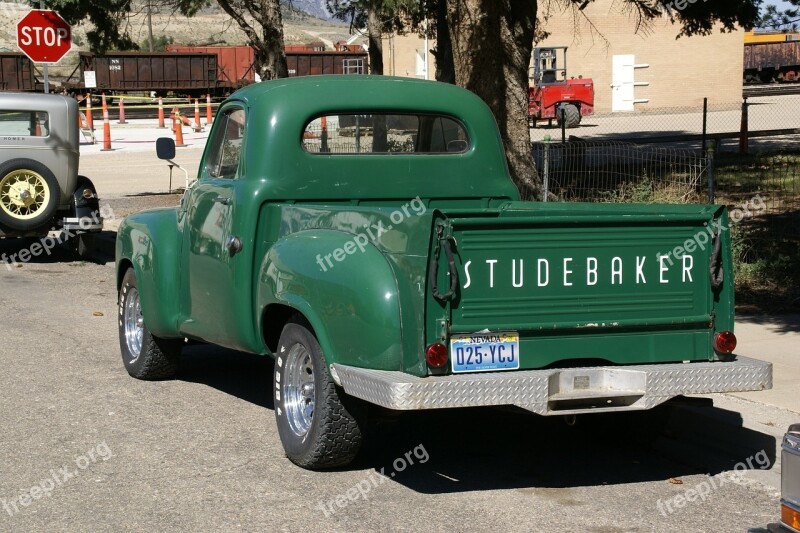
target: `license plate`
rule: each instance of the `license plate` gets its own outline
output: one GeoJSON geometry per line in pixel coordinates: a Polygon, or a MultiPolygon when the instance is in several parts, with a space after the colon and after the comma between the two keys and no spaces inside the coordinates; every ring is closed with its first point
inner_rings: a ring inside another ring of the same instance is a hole
{"type": "Polygon", "coordinates": [[[510,370],[519,369],[519,337],[517,332],[502,332],[500,333],[479,333],[467,335],[454,335],[450,341],[451,366],[454,373],[510,370]]]}

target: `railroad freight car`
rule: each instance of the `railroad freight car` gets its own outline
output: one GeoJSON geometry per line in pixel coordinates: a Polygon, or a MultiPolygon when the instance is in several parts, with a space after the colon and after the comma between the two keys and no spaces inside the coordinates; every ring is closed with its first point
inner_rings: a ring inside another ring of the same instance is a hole
{"type": "Polygon", "coordinates": [[[795,82],[800,81],[800,41],[787,41],[771,43],[753,43],[744,45],[744,83],[795,82]]]}
{"type": "Polygon", "coordinates": [[[205,53],[217,55],[217,80],[223,86],[234,89],[255,82],[254,61],[255,57],[253,48],[249,46],[190,46],[173,44],[167,46],[167,52],[186,53],[205,53]]]}
{"type": "Polygon", "coordinates": [[[310,75],[333,74],[368,74],[368,69],[367,51],[349,52],[345,51],[303,52],[295,52],[287,51],[286,54],[289,77],[310,75]]]}
{"type": "Polygon", "coordinates": [[[89,53],[81,53],[79,66],[80,82],[69,84],[71,88],[85,89],[86,72],[94,72],[96,87],[90,90],[114,93],[139,92],[155,92],[161,94],[171,93],[195,97],[199,97],[208,93],[217,94],[222,91],[217,74],[217,55],[208,53],[132,52],[115,52],[104,55],[96,55],[89,53]]]}
{"type": "MultiPolygon", "coordinates": [[[[7,53],[0,53],[0,90],[5,91],[33,91],[37,89],[37,82],[34,72],[34,66],[32,62],[25,54],[9,52],[7,53]]],[[[40,90],[44,87],[40,84],[40,90]]]]}
{"type": "MultiPolygon", "coordinates": [[[[285,47],[289,77],[325,74],[368,74],[368,55],[366,51],[322,51],[319,46],[290,46],[285,47]]],[[[254,67],[255,57],[254,50],[249,46],[195,46],[169,45],[167,51],[187,53],[212,53],[217,55],[219,71],[218,78],[221,85],[237,88],[256,81],[256,72],[254,67]]]]}

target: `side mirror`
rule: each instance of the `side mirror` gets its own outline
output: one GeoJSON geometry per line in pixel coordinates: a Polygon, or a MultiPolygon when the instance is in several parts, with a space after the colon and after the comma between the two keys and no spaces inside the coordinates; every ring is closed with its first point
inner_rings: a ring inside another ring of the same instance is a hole
{"type": "Polygon", "coordinates": [[[169,160],[174,159],[176,152],[176,147],[175,142],[172,138],[166,137],[161,137],[156,140],[156,153],[158,158],[164,160],[169,160]]]}

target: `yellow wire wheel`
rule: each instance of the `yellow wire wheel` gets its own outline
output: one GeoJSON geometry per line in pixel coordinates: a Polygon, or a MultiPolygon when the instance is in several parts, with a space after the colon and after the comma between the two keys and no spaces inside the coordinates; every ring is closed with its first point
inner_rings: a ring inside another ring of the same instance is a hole
{"type": "Polygon", "coordinates": [[[25,230],[32,229],[48,224],[54,212],[57,202],[59,193],[57,181],[48,168],[38,162],[27,160],[13,160],[0,167],[0,223],[15,229],[25,230]]]}

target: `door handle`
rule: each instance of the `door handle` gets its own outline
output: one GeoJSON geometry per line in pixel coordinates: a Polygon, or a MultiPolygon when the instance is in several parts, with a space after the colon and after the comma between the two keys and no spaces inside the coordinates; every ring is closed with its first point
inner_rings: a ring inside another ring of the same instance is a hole
{"type": "Polygon", "coordinates": [[[242,248],[242,244],[241,239],[237,236],[233,235],[229,235],[225,242],[225,247],[231,257],[235,256],[242,248]]]}
{"type": "Polygon", "coordinates": [[[214,204],[215,203],[216,203],[224,205],[230,205],[231,200],[230,197],[218,196],[213,199],[214,204]]]}

